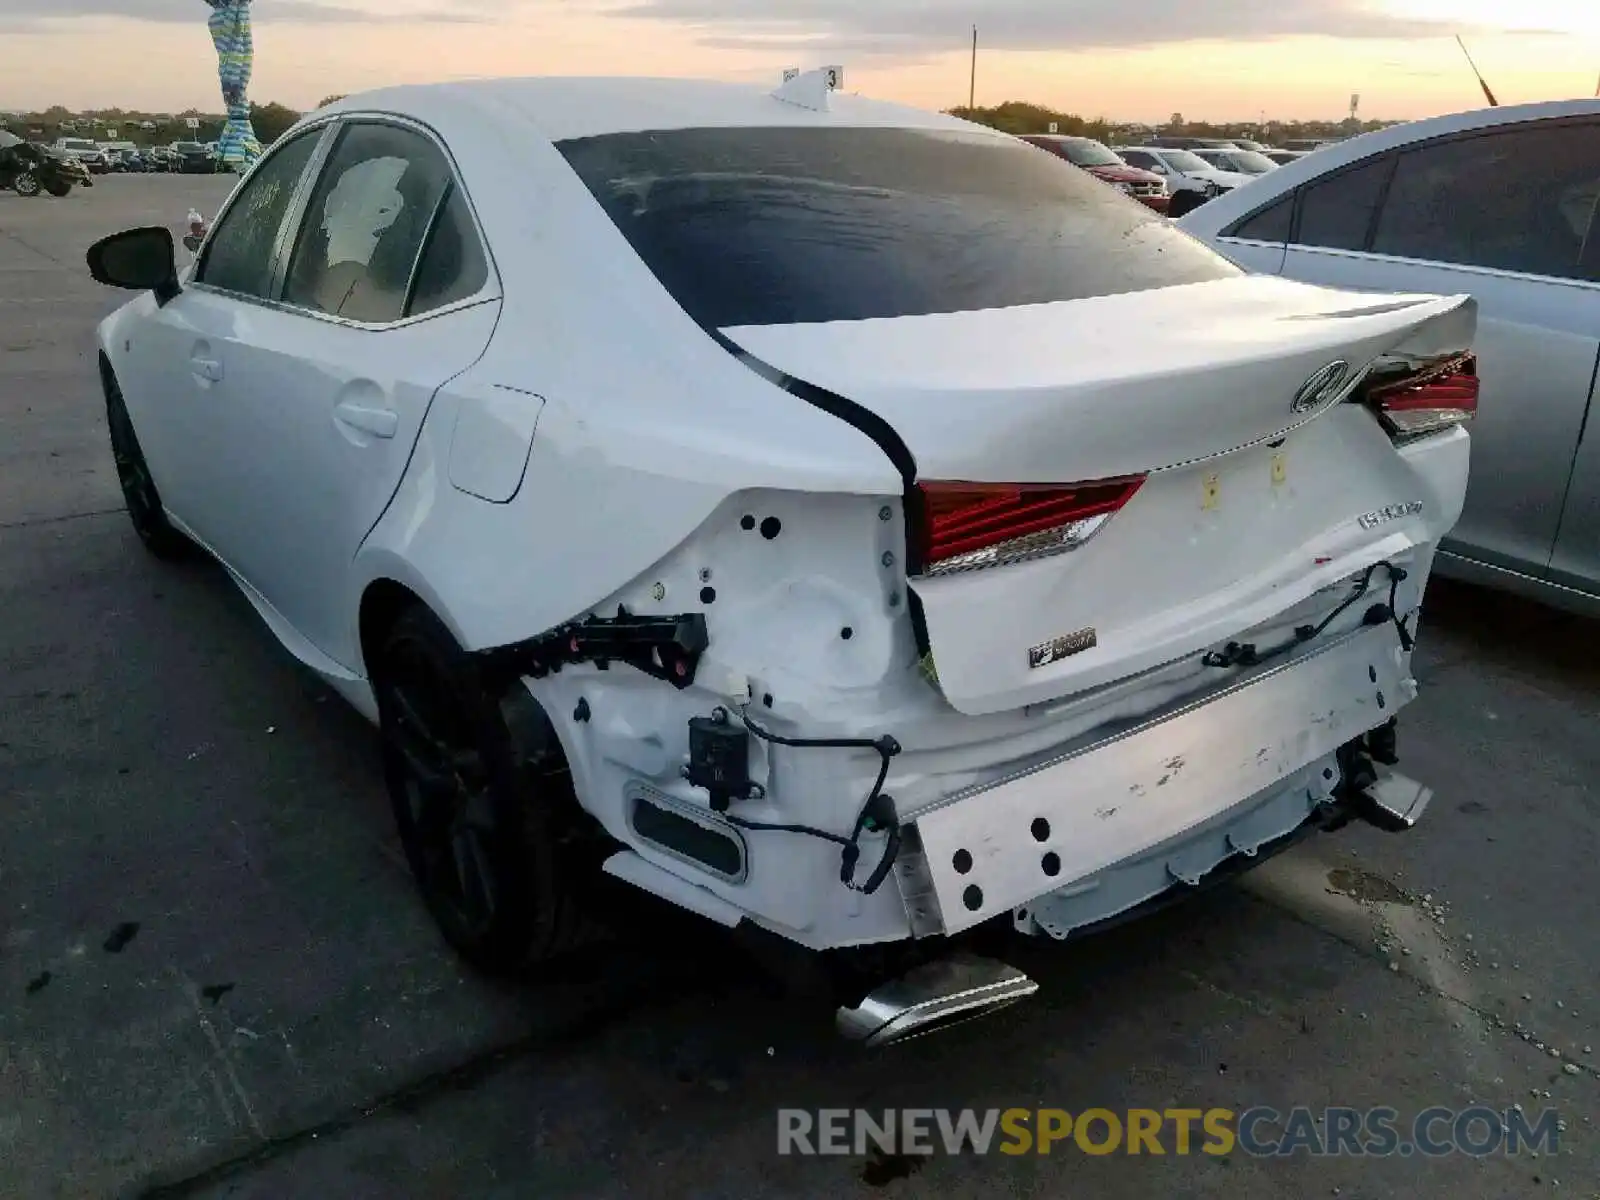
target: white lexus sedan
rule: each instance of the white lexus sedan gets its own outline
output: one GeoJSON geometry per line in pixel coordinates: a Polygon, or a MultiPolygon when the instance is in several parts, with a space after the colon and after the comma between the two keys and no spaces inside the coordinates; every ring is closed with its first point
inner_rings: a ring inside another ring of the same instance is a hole
{"type": "Polygon", "coordinates": [[[286,648],[378,725],[398,824],[421,890],[451,944],[481,968],[522,972],[571,945],[589,880],[603,872],[725,926],[747,925],[806,950],[878,947],[840,1017],[851,1036],[879,1042],[1019,998],[1035,985],[1004,963],[951,957],[956,934],[998,918],[1024,935],[1064,938],[1196,887],[1353,816],[1396,830],[1414,823],[1429,793],[1396,773],[1395,714],[1416,695],[1409,654],[1434,551],[1462,508],[1475,389],[1474,302],[1462,296],[1366,296],[1248,275],[1136,202],[994,130],[833,91],[827,73],[809,73],[774,90],[688,81],[538,79],[395,88],[337,102],[294,127],[240,183],[184,271],[165,228],[117,233],[89,251],[95,278],[142,293],[102,324],[98,347],[114,452],[134,529],[158,557],[201,550],[220,561],[286,648]]]}

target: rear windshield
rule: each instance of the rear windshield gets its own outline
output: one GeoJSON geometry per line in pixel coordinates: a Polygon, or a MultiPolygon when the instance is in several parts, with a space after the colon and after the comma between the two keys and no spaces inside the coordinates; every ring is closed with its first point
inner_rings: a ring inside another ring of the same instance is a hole
{"type": "Polygon", "coordinates": [[[1229,277],[1240,271],[1127,196],[1019,140],[961,131],[804,128],[695,129],[606,135],[562,142],[558,148],[649,268],[687,312],[706,328],[854,320],[997,308],[1123,293],[1229,277]]]}

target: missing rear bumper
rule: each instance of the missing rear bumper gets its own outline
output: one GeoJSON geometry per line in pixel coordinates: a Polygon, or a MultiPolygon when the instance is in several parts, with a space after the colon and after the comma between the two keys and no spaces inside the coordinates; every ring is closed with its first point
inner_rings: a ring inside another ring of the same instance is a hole
{"type": "MultiPolygon", "coordinates": [[[[1258,672],[1201,701],[1186,703],[992,785],[959,794],[905,818],[897,879],[913,936],[951,935],[1049,896],[1055,898],[1098,890],[1097,900],[1064,924],[1090,923],[1163,890],[1172,882],[1188,884],[1234,852],[1247,857],[1330,802],[1341,777],[1339,750],[1360,740],[1416,696],[1416,686],[1392,625],[1364,629],[1258,672]],[[1135,880],[1124,870],[1158,854],[1171,879],[1135,880]],[[1219,835],[1192,853],[1173,853],[1207,830],[1219,835]],[[1128,897],[1112,897],[1104,881],[1127,876],[1128,897]]],[[[1395,814],[1416,808],[1393,798],[1395,814]]]]}

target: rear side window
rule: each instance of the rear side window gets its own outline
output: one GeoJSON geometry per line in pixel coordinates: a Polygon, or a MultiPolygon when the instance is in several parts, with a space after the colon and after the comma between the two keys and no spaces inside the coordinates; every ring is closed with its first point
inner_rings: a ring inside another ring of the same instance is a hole
{"type": "Polygon", "coordinates": [[[850,128],[719,128],[616,134],[559,143],[561,152],[643,261],[686,311],[706,328],[871,319],[1014,306],[1124,293],[1236,276],[1240,270],[1141,205],[1060,160],[1017,140],[957,131],[850,128]]]}
{"type": "Polygon", "coordinates": [[[1586,123],[1526,127],[1438,143],[1401,154],[1372,246],[1375,253],[1558,277],[1586,276],[1579,264],[1600,195],[1600,124],[1586,123]]]}
{"type": "Polygon", "coordinates": [[[1365,250],[1369,231],[1394,166],[1392,156],[1376,159],[1309,185],[1304,189],[1296,244],[1354,251],[1365,250]]]}
{"type": "Polygon", "coordinates": [[[410,130],[377,123],[355,123],[344,128],[311,198],[288,271],[284,300],[293,305],[369,323],[395,322],[404,314],[408,290],[434,215],[452,181],[449,167],[440,151],[427,138],[410,130]]]}
{"type": "Polygon", "coordinates": [[[1295,195],[1290,193],[1265,208],[1258,211],[1233,227],[1224,235],[1236,238],[1278,244],[1286,243],[1290,235],[1295,195]]]}
{"type": "Polygon", "coordinates": [[[452,186],[444,203],[417,268],[411,302],[406,314],[413,316],[441,308],[476,295],[486,286],[488,273],[483,250],[466,198],[459,187],[452,186]]]}

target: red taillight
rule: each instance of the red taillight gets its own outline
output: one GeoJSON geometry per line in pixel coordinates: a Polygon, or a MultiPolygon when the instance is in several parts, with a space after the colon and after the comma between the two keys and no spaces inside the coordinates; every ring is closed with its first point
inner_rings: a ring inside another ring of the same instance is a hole
{"type": "Polygon", "coordinates": [[[973,570],[1043,557],[1075,549],[1095,534],[1112,515],[1125,506],[1145,481],[1142,476],[1075,485],[989,484],[958,482],[931,482],[917,485],[922,504],[920,524],[920,565],[922,575],[938,575],[973,570]]]}
{"type": "Polygon", "coordinates": [[[1408,438],[1432,433],[1467,422],[1477,414],[1479,384],[1475,355],[1465,354],[1436,363],[1397,379],[1380,377],[1367,391],[1365,398],[1378,414],[1392,435],[1408,438]]]}

